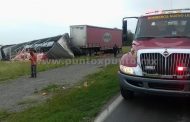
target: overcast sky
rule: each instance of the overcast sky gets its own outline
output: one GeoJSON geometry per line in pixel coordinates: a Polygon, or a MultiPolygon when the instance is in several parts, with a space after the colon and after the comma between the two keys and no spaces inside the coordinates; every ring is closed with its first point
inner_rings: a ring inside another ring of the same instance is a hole
{"type": "MultiPolygon", "coordinates": [[[[0,45],[24,42],[42,38],[54,36],[66,33],[69,33],[69,26],[72,25],[85,24],[113,28],[118,27],[116,28],[121,28],[121,21],[123,17],[128,16],[138,16],[148,11],[152,10],[156,10],[176,8],[190,8],[190,0],[0,0],[0,45]]],[[[135,25],[131,23],[129,29],[134,30],[135,25]]]]}

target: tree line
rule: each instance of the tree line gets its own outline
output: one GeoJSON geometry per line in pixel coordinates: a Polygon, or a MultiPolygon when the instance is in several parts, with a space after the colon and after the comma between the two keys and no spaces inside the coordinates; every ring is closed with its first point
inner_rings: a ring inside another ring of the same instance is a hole
{"type": "Polygon", "coordinates": [[[134,32],[133,34],[131,30],[128,30],[127,37],[127,41],[124,41],[123,44],[125,46],[131,46],[132,44],[132,42],[134,38],[134,32]]]}

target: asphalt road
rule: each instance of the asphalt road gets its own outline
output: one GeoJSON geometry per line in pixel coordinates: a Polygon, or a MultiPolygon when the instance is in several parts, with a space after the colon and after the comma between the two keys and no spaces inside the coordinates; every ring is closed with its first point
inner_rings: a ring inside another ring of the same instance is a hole
{"type": "Polygon", "coordinates": [[[122,99],[122,100],[119,104],[110,115],[106,118],[104,122],[190,122],[190,98],[182,98],[157,96],[145,95],[137,95],[134,99],[130,100],[126,100],[122,99]]]}

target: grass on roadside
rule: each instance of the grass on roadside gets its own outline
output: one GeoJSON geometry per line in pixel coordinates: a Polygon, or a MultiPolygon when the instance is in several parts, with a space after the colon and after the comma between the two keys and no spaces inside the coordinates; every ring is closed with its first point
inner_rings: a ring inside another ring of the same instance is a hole
{"type": "Polygon", "coordinates": [[[5,118],[9,116],[9,113],[8,112],[4,110],[0,110],[0,122],[1,122],[1,118],[5,118]]]}
{"type": "Polygon", "coordinates": [[[123,54],[124,53],[128,53],[130,51],[131,47],[132,46],[123,46],[122,49],[123,54]]]}
{"type": "Polygon", "coordinates": [[[60,90],[61,87],[59,85],[55,84],[49,84],[49,85],[41,90],[41,92],[55,92],[59,90],[60,90]]]}
{"type": "MultiPolygon", "coordinates": [[[[93,121],[93,119],[100,111],[102,106],[105,105],[108,100],[112,97],[118,93],[119,89],[117,73],[118,67],[117,65],[109,65],[109,66],[105,68],[101,71],[97,73],[87,76],[83,83],[81,83],[80,87],[77,87],[69,89],[64,90],[62,89],[59,90],[54,93],[53,97],[44,103],[37,106],[18,113],[10,113],[7,117],[7,113],[6,116],[1,115],[0,121],[2,119],[9,122],[60,122],[58,121],[67,122],[86,122],[93,121]]],[[[54,88],[57,88],[57,86],[51,86],[46,89],[47,90],[54,88]]]]}

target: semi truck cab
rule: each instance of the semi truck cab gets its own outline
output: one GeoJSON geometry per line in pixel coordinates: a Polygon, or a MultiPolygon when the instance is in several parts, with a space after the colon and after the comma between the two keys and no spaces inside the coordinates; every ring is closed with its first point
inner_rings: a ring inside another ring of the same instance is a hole
{"type": "Polygon", "coordinates": [[[166,10],[149,12],[142,16],[138,17],[127,17],[123,18],[123,31],[122,35],[123,41],[127,41],[127,20],[131,18],[135,18],[138,20],[135,32],[135,36],[132,44],[131,51],[123,55],[120,62],[120,69],[118,73],[120,80],[120,85],[121,95],[126,99],[134,97],[134,92],[153,94],[163,95],[186,96],[190,95],[190,9],[177,9],[173,10],[166,10]]]}

